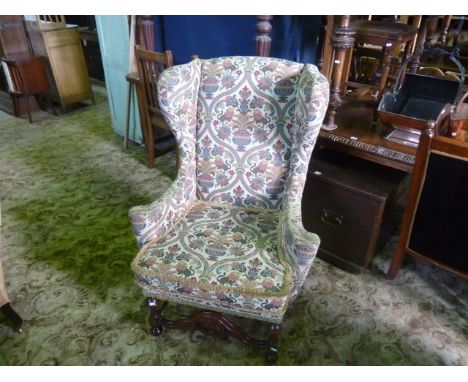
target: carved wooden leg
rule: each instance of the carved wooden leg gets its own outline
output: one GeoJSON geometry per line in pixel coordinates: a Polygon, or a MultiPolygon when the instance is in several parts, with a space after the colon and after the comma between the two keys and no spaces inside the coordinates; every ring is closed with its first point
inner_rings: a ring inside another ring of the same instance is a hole
{"type": "Polygon", "coordinates": [[[281,330],[281,325],[279,324],[271,324],[270,327],[270,337],[268,341],[268,345],[269,347],[266,354],[266,361],[269,363],[276,363],[278,358],[278,346],[279,338],[281,330]]]}
{"type": "Polygon", "coordinates": [[[392,55],[392,45],[391,43],[387,43],[383,48],[382,57],[382,71],[378,89],[377,98],[379,102],[382,97],[387,84],[388,77],[392,55]]]}
{"type": "Polygon", "coordinates": [[[452,17],[453,16],[447,15],[443,17],[442,28],[440,36],[438,40],[442,46],[445,46],[447,42],[447,37],[452,17]]]}
{"type": "Polygon", "coordinates": [[[160,300],[151,297],[146,300],[148,305],[150,309],[149,321],[150,327],[150,333],[154,336],[159,337],[162,333],[162,320],[161,313],[166,306],[168,302],[160,300]]]}

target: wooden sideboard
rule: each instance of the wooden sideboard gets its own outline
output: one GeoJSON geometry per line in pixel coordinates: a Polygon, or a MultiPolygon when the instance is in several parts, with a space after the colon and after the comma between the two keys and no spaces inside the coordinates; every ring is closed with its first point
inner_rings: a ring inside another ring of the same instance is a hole
{"type": "Polygon", "coordinates": [[[51,89],[50,94],[52,100],[60,104],[63,110],[68,105],[89,99],[94,100],[85,59],[78,27],[70,25],[47,29],[39,29],[34,22],[27,22],[27,29],[34,54],[45,57],[51,89]]]}

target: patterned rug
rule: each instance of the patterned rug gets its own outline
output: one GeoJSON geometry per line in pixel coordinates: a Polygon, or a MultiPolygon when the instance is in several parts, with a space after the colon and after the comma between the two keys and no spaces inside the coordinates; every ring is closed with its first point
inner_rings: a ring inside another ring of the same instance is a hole
{"type": "MultiPolygon", "coordinates": [[[[263,354],[246,347],[234,340],[222,341],[202,336],[199,332],[167,331],[157,339],[148,334],[147,313],[140,290],[133,282],[130,264],[137,251],[127,216],[130,207],[155,200],[170,184],[176,172],[174,152],[157,158],[155,169],[146,169],[144,150],[136,144],[124,151],[121,138],[112,132],[105,88],[95,85],[96,106],[84,105],[58,117],[43,113],[34,115],[34,124],[2,114],[0,118],[0,197],[2,205],[2,247],[8,290],[14,306],[26,321],[22,335],[14,333],[4,318],[0,316],[0,364],[21,365],[264,365],[263,354]]],[[[287,312],[280,341],[279,365],[468,365],[468,288],[467,283],[420,261],[408,259],[395,281],[386,280],[383,273],[388,266],[397,241],[394,237],[374,260],[370,271],[360,275],[347,273],[319,259],[314,264],[301,294],[287,312]]],[[[169,315],[181,314],[182,308],[168,307],[169,315]]],[[[258,331],[254,323],[242,321],[249,330],[258,331]]]]}

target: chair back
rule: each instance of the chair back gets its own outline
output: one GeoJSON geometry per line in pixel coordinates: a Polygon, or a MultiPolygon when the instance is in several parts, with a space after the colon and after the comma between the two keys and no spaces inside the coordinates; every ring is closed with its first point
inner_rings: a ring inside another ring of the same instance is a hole
{"type": "Polygon", "coordinates": [[[20,95],[33,95],[49,91],[49,85],[45,65],[42,57],[32,57],[27,59],[15,60],[1,59],[3,68],[6,76],[9,90],[12,93],[20,95]]]}
{"type": "MultiPolygon", "coordinates": [[[[296,136],[297,140],[303,139],[301,144],[314,146],[315,137],[310,138],[313,142],[307,140],[308,120],[319,116],[314,114],[313,107],[319,108],[324,102],[320,99],[314,104],[312,86],[315,79],[321,76],[315,67],[281,59],[262,57],[225,57],[201,61],[201,74],[198,101],[198,117],[196,139],[197,161],[197,194],[199,199],[216,202],[228,202],[238,205],[255,205],[266,208],[280,208],[284,189],[289,175],[292,148],[295,134],[299,134],[302,138],[296,136]],[[295,124],[305,121],[303,126],[295,124]]],[[[304,155],[304,163],[306,167],[309,159],[304,155]]],[[[320,97],[324,98],[323,92],[320,97]]]]}
{"type": "Polygon", "coordinates": [[[157,83],[160,75],[164,69],[173,66],[173,60],[171,51],[166,51],[162,53],[142,49],[137,45],[135,49],[135,53],[140,81],[143,90],[145,111],[146,117],[149,123],[153,126],[169,130],[160,110],[157,93],[157,83]]]}

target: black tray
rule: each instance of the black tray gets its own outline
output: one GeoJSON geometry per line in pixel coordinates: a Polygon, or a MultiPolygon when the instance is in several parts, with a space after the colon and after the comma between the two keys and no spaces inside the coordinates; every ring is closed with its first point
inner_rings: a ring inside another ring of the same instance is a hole
{"type": "Polygon", "coordinates": [[[393,91],[385,94],[380,101],[378,108],[378,114],[382,122],[390,124],[397,129],[420,130],[424,129],[430,119],[435,121],[438,126],[442,120],[449,116],[452,105],[456,104],[461,94],[464,78],[464,69],[459,60],[455,58],[453,54],[439,49],[436,53],[446,55],[450,54],[450,58],[456,63],[460,70],[462,80],[458,81],[452,79],[440,78],[422,74],[406,73],[407,60],[402,66],[393,91]]]}

